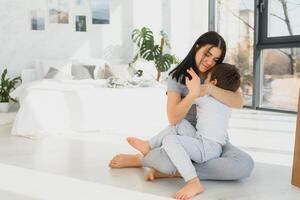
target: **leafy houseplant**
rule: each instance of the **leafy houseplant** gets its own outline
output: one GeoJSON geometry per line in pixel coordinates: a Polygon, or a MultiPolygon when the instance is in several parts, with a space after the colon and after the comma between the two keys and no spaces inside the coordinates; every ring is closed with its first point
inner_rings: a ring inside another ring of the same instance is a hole
{"type": "MultiPolygon", "coordinates": [[[[1,75],[0,92],[0,103],[3,108],[2,111],[8,111],[9,107],[9,101],[17,102],[16,100],[11,97],[10,96],[10,92],[14,89],[15,89],[17,83],[22,81],[20,76],[19,78],[19,76],[12,79],[6,77],[7,73],[7,69],[4,69],[3,73],[1,75]]],[[[0,109],[1,111],[1,107],[0,109]]]]}
{"type": "MultiPolygon", "coordinates": [[[[165,72],[170,69],[171,65],[174,64],[178,63],[178,61],[177,56],[166,53],[163,52],[165,46],[169,48],[170,48],[170,46],[167,35],[162,31],[160,31],[160,44],[155,44],[153,33],[150,29],[146,27],[142,27],[141,29],[134,29],[131,36],[132,40],[137,46],[137,53],[129,64],[130,67],[133,67],[134,63],[139,59],[137,58],[142,58],[148,61],[154,61],[157,72],[157,75],[156,80],[159,81],[161,74],[161,72],[165,72]]],[[[137,72],[141,73],[140,71],[137,72]]]]}

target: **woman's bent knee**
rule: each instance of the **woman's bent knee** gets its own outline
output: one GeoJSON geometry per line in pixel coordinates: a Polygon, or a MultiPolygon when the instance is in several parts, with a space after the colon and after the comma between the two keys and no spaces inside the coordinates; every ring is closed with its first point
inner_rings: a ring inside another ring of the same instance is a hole
{"type": "Polygon", "coordinates": [[[144,167],[154,168],[155,169],[162,173],[175,175],[177,171],[176,167],[173,164],[166,153],[164,149],[160,148],[156,148],[152,150],[146,155],[146,156],[141,159],[141,165],[144,167]]]}

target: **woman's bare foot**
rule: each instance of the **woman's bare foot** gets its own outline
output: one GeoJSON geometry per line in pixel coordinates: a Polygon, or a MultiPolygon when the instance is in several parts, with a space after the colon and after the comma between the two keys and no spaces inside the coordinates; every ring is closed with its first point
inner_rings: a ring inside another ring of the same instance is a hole
{"type": "Polygon", "coordinates": [[[177,172],[175,172],[177,173],[173,175],[167,174],[162,173],[152,168],[148,170],[148,172],[144,178],[147,181],[152,181],[157,178],[177,178],[182,176],[177,172]]]}
{"type": "Polygon", "coordinates": [[[134,154],[119,154],[115,156],[114,156],[112,160],[110,161],[109,166],[112,168],[124,168],[137,167],[141,167],[140,160],[142,157],[142,155],[138,154],[132,155],[134,154]]]}
{"type": "Polygon", "coordinates": [[[139,151],[144,155],[146,155],[150,150],[150,146],[148,141],[141,140],[137,138],[133,137],[129,137],[128,136],[127,141],[131,146],[139,151]]]}
{"type": "Polygon", "coordinates": [[[187,182],[187,184],[181,189],[177,192],[173,194],[173,197],[176,199],[184,200],[189,199],[192,197],[197,195],[198,194],[203,192],[204,191],[204,187],[203,186],[200,182],[200,180],[196,177],[187,182]]]}

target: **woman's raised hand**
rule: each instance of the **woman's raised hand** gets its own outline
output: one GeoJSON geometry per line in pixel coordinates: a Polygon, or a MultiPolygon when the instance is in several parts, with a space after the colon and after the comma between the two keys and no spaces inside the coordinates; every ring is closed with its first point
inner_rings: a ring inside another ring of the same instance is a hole
{"type": "Polygon", "coordinates": [[[197,98],[200,94],[200,79],[199,77],[195,72],[191,66],[187,71],[191,76],[191,80],[187,77],[185,77],[185,79],[186,85],[189,91],[189,96],[190,94],[193,98],[197,98]]]}

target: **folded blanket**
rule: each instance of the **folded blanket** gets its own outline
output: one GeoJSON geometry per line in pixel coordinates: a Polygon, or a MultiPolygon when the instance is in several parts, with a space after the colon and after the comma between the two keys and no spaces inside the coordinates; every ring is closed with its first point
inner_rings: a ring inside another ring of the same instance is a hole
{"type": "Polygon", "coordinates": [[[129,80],[125,80],[118,77],[115,77],[113,76],[107,79],[107,81],[106,86],[109,88],[120,88],[127,87],[131,88],[142,87],[153,87],[161,85],[160,83],[153,79],[154,80],[149,80],[136,77],[129,80]]]}

